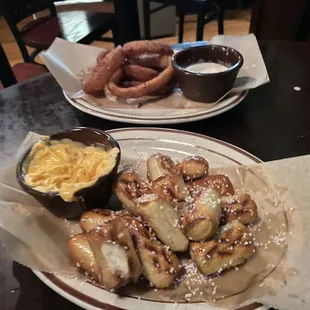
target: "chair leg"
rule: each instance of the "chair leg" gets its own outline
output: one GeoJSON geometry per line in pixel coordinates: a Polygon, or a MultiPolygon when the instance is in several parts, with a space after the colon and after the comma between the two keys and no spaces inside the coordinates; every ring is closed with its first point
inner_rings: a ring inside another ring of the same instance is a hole
{"type": "Polygon", "coordinates": [[[183,9],[179,9],[179,26],[178,39],[178,43],[183,43],[184,26],[184,11],[183,9]]]}
{"type": "Polygon", "coordinates": [[[38,64],[40,64],[35,61],[36,56],[43,50],[39,49],[35,49],[31,52],[30,57],[31,58],[33,63],[38,64]]]}
{"type": "Polygon", "coordinates": [[[2,83],[4,87],[8,87],[12,85],[17,83],[16,78],[12,70],[9,62],[1,44],[0,42],[0,64],[1,68],[0,75],[0,80],[2,83]]]}
{"type": "Polygon", "coordinates": [[[217,22],[218,20],[218,32],[220,35],[224,34],[224,10],[221,5],[220,7],[219,5],[218,17],[217,22]]]}
{"type": "Polygon", "coordinates": [[[200,10],[198,13],[197,18],[197,22],[196,37],[196,41],[202,41],[203,39],[204,25],[205,25],[204,21],[205,17],[205,13],[204,10],[200,10]]]}
{"type": "Polygon", "coordinates": [[[151,31],[150,26],[151,22],[150,19],[150,0],[143,0],[143,11],[144,29],[144,37],[146,40],[150,40],[151,38],[151,31]]]}
{"type": "Polygon", "coordinates": [[[27,49],[25,44],[24,43],[21,35],[16,25],[10,24],[12,25],[9,25],[15,39],[17,43],[21,53],[24,60],[24,62],[31,63],[33,63],[33,59],[30,56],[27,49]]]}

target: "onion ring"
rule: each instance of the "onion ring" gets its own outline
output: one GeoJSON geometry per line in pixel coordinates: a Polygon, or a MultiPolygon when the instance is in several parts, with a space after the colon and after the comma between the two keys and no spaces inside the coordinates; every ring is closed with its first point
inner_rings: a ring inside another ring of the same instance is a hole
{"type": "Polygon", "coordinates": [[[113,74],[121,67],[125,60],[125,56],[121,46],[115,48],[102,59],[93,69],[91,73],[84,83],[83,90],[87,93],[94,94],[99,92],[103,90],[104,86],[108,83],[113,74]]]}
{"type": "Polygon", "coordinates": [[[97,57],[96,61],[98,62],[96,63],[102,62],[100,61],[104,59],[104,57],[111,51],[108,49],[104,49],[106,50],[102,50],[97,57]]]}
{"type": "Polygon", "coordinates": [[[169,45],[151,41],[143,40],[141,41],[134,41],[127,43],[123,46],[124,53],[128,56],[132,56],[144,54],[157,54],[162,56],[166,55],[170,56],[173,54],[173,50],[169,45]]]}
{"type": "Polygon", "coordinates": [[[152,95],[157,96],[162,96],[167,94],[173,89],[176,84],[175,80],[174,79],[173,77],[168,83],[168,84],[164,86],[160,89],[153,93],[152,94],[152,95]]]}
{"type": "Polygon", "coordinates": [[[169,56],[162,56],[154,54],[147,54],[143,55],[135,56],[127,58],[128,63],[132,65],[137,65],[158,70],[158,69],[162,70],[164,69],[168,66],[168,62],[170,58],[169,56]]]}
{"type": "Polygon", "coordinates": [[[144,83],[140,81],[130,80],[125,80],[121,85],[126,88],[138,86],[144,83]]]}
{"type": "Polygon", "coordinates": [[[156,77],[151,80],[147,81],[140,85],[134,87],[124,88],[119,87],[112,79],[108,84],[108,88],[111,93],[115,96],[122,98],[137,98],[149,95],[159,90],[164,86],[168,84],[172,78],[174,74],[174,70],[170,61],[167,68],[163,71],[156,77]]]}
{"type": "Polygon", "coordinates": [[[146,68],[139,65],[125,65],[123,68],[125,73],[129,78],[134,80],[143,82],[148,81],[158,76],[158,72],[150,68],[146,68]]]}
{"type": "MultiPolygon", "coordinates": [[[[176,83],[171,81],[165,86],[164,86],[159,90],[153,93],[152,93],[148,95],[155,96],[161,96],[165,95],[171,91],[175,84],[176,83]]],[[[121,83],[121,86],[127,88],[141,85],[143,82],[132,80],[126,80],[121,83]]]]}
{"type": "Polygon", "coordinates": [[[122,68],[119,68],[112,76],[110,80],[110,82],[117,84],[119,84],[124,76],[124,72],[122,68]]]}

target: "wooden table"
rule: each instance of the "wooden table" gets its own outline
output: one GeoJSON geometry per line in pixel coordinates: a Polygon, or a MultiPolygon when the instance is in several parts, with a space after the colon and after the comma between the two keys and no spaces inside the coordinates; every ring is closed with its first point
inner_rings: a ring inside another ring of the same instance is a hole
{"type": "Polygon", "coordinates": [[[61,33],[61,37],[70,42],[76,43],[89,44],[95,40],[99,38],[114,27],[115,19],[113,13],[98,12],[97,13],[79,10],[74,11],[62,12],[57,13],[57,17],[61,33]]]}
{"type": "Polygon", "coordinates": [[[112,29],[113,41],[116,45],[122,45],[127,42],[140,39],[140,33],[137,0],[114,0],[113,5],[109,3],[91,4],[91,6],[80,4],[74,5],[74,10],[69,10],[70,6],[66,6],[66,11],[57,13],[61,31],[61,37],[70,42],[88,44],[97,39],[108,31],[112,29]],[[101,7],[103,11],[101,12],[101,7]]]}
{"type": "MultiPolygon", "coordinates": [[[[271,83],[251,91],[245,101],[229,112],[210,119],[192,123],[174,125],[169,127],[205,134],[234,144],[252,153],[265,161],[308,154],[310,150],[310,48],[310,44],[304,43],[265,42],[260,44],[270,77],[271,83]],[[294,90],[294,87],[300,87],[300,91],[294,90]]],[[[124,124],[98,119],[76,110],[65,101],[60,88],[50,74],[48,74],[34,80],[8,88],[0,92],[0,159],[3,167],[7,164],[29,130],[45,134],[50,134],[59,130],[81,125],[109,129],[132,126],[124,124]]],[[[12,261],[3,248],[0,248],[0,308],[4,310],[17,309],[45,310],[50,309],[80,309],[55,293],[45,285],[38,280],[30,270],[12,261]]]]}

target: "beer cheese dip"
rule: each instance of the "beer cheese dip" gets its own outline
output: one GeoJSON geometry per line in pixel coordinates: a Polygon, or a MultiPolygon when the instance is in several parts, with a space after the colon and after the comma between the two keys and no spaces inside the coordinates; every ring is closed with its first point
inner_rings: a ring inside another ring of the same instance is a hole
{"type": "Polygon", "coordinates": [[[57,140],[50,140],[46,137],[37,142],[32,148],[30,153],[25,161],[23,168],[25,182],[35,190],[46,193],[51,192],[58,192],[64,201],[69,202],[74,200],[74,194],[79,190],[86,187],[92,186],[100,176],[108,175],[116,165],[116,161],[119,151],[118,147],[110,150],[105,150],[103,146],[98,145],[92,146],[87,146],[81,143],[73,141],[69,139],[57,140]]]}

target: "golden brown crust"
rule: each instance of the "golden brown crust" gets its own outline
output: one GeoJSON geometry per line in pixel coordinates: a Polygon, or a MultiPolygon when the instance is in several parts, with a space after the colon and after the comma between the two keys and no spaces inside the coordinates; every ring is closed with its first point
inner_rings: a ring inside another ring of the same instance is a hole
{"type": "Polygon", "coordinates": [[[224,224],[237,220],[239,220],[243,224],[248,224],[253,223],[257,220],[258,216],[257,211],[257,206],[254,200],[252,200],[250,195],[246,194],[237,195],[233,196],[223,197],[221,202],[222,206],[222,212],[221,223],[224,224]]]}
{"type": "Polygon", "coordinates": [[[85,235],[81,234],[77,234],[70,239],[68,245],[68,251],[70,259],[73,261],[77,268],[79,268],[84,271],[85,275],[89,275],[92,280],[99,281],[98,269],[97,264],[89,243],[85,235]]]}
{"type": "Polygon", "coordinates": [[[136,210],[139,216],[152,228],[156,235],[165,245],[169,246],[171,250],[176,251],[186,251],[188,247],[188,240],[182,231],[180,227],[178,222],[179,220],[177,212],[172,204],[166,201],[162,198],[154,194],[144,195],[137,200],[136,210]]]}
{"type": "Polygon", "coordinates": [[[132,80],[126,80],[122,82],[121,86],[124,87],[133,87],[143,84],[143,82],[132,80]]]}
{"type": "Polygon", "coordinates": [[[90,231],[85,234],[90,245],[98,266],[99,281],[109,290],[116,289],[127,284],[129,282],[136,282],[138,279],[142,271],[141,265],[135,251],[132,240],[128,231],[121,218],[115,218],[90,231]]]}
{"type": "Polygon", "coordinates": [[[157,70],[162,70],[168,66],[168,62],[171,58],[168,56],[162,56],[154,54],[144,54],[146,55],[133,56],[129,57],[127,61],[128,61],[129,64],[135,65],[139,65],[147,68],[151,68],[157,70]]]}
{"type": "Polygon", "coordinates": [[[110,80],[111,81],[113,81],[113,83],[119,84],[125,76],[124,72],[122,68],[119,68],[112,76],[110,80]]]}
{"type": "Polygon", "coordinates": [[[117,85],[113,80],[108,83],[108,88],[111,93],[116,96],[122,98],[137,98],[150,95],[155,93],[170,82],[174,74],[174,70],[170,61],[165,69],[157,76],[151,80],[147,81],[140,85],[127,88],[123,88],[117,85]]]}
{"type": "Polygon", "coordinates": [[[155,70],[150,68],[146,68],[138,65],[125,65],[123,68],[124,71],[127,77],[131,79],[136,81],[145,82],[150,80],[158,76],[158,72],[155,70]]]}
{"type": "Polygon", "coordinates": [[[123,49],[127,57],[139,55],[144,54],[157,54],[162,56],[167,55],[171,56],[173,54],[173,50],[169,45],[151,41],[143,40],[139,41],[134,41],[124,44],[123,49]]]}
{"type": "Polygon", "coordinates": [[[201,188],[209,188],[213,189],[217,191],[221,197],[225,196],[234,195],[234,189],[232,184],[230,180],[227,176],[220,174],[216,175],[209,175],[199,179],[188,182],[187,183],[188,186],[193,195],[200,191],[201,188]]]}
{"type": "Polygon", "coordinates": [[[217,192],[213,190],[209,189],[204,189],[197,194],[191,203],[186,209],[181,219],[181,223],[185,233],[190,240],[197,241],[202,241],[213,237],[217,231],[219,224],[220,220],[221,208],[219,196],[217,192]]]}
{"type": "Polygon", "coordinates": [[[177,83],[176,79],[173,76],[172,78],[167,85],[163,86],[163,87],[150,95],[154,96],[162,96],[166,95],[170,93],[177,83]]]}
{"type": "Polygon", "coordinates": [[[136,209],[136,202],[135,204],[136,199],[140,197],[145,194],[150,193],[150,189],[148,184],[143,180],[137,172],[132,169],[126,169],[128,170],[121,171],[118,176],[114,185],[114,192],[123,205],[130,213],[135,215],[137,214],[136,209]]]}
{"type": "MultiPolygon", "coordinates": [[[[163,87],[159,90],[154,93],[151,93],[150,96],[160,96],[167,95],[174,87],[176,83],[173,78],[167,85],[163,87]]],[[[133,80],[126,80],[122,82],[121,81],[121,86],[124,87],[129,87],[138,86],[144,83],[139,81],[133,80]]]]}
{"type": "Polygon", "coordinates": [[[208,173],[209,165],[208,161],[204,158],[200,156],[191,156],[186,158],[177,164],[177,167],[180,172],[186,181],[187,180],[192,180],[201,178],[207,175],[208,173]]]}
{"type": "Polygon", "coordinates": [[[166,200],[166,201],[176,203],[184,201],[190,196],[190,194],[186,185],[184,181],[181,176],[177,175],[164,175],[166,176],[161,176],[161,177],[152,182],[152,192],[160,196],[166,200]]]}
{"type": "Polygon", "coordinates": [[[104,87],[109,81],[114,73],[121,67],[125,60],[125,56],[123,51],[121,47],[116,47],[103,58],[93,69],[89,76],[84,83],[83,89],[86,93],[93,94],[97,93],[102,91],[104,87]]]}
{"type": "Polygon", "coordinates": [[[174,162],[173,161],[168,155],[164,155],[160,153],[156,154],[154,154],[149,157],[147,161],[147,173],[149,181],[151,182],[155,181],[161,177],[169,175],[176,175],[179,173],[174,162]]]}
{"type": "Polygon", "coordinates": [[[168,249],[160,242],[154,236],[140,220],[126,214],[122,219],[135,243],[137,253],[143,267],[143,275],[157,288],[165,288],[171,286],[180,269],[179,266],[179,261],[176,255],[168,249]]]}
{"type": "Polygon", "coordinates": [[[104,58],[110,51],[109,49],[104,49],[106,50],[102,50],[97,57],[96,62],[97,60],[97,63],[101,62],[104,58]]]}
{"type": "Polygon", "coordinates": [[[234,221],[222,227],[217,237],[213,240],[205,242],[193,242],[190,246],[190,254],[197,266],[200,272],[205,275],[209,275],[244,263],[247,259],[251,257],[255,251],[253,237],[248,228],[238,221],[234,221]]]}
{"type": "MultiPolygon", "coordinates": [[[[111,219],[120,218],[125,225],[133,241],[138,256],[142,265],[144,276],[157,288],[165,288],[170,286],[179,272],[179,261],[176,255],[172,252],[160,242],[156,238],[149,228],[136,218],[123,212],[116,212],[109,210],[93,210],[85,213],[81,219],[81,226],[84,231],[92,231],[97,237],[97,231],[101,231],[100,225],[106,226],[111,219]]],[[[73,261],[80,264],[79,266],[92,275],[93,278],[98,281],[97,267],[95,258],[85,235],[77,235],[76,241],[70,241],[69,251],[73,261]],[[86,257],[84,253],[85,251],[90,258],[86,257]],[[86,248],[84,244],[85,242],[88,246],[86,248]]],[[[107,234],[105,239],[117,243],[119,242],[115,238],[115,234],[107,234]]],[[[100,236],[101,243],[104,239],[100,236]]]]}
{"type": "Polygon", "coordinates": [[[105,210],[99,209],[95,209],[86,212],[81,216],[80,221],[80,226],[83,231],[83,232],[87,232],[98,227],[115,218],[123,215],[126,214],[126,210],[120,211],[105,210]]]}

